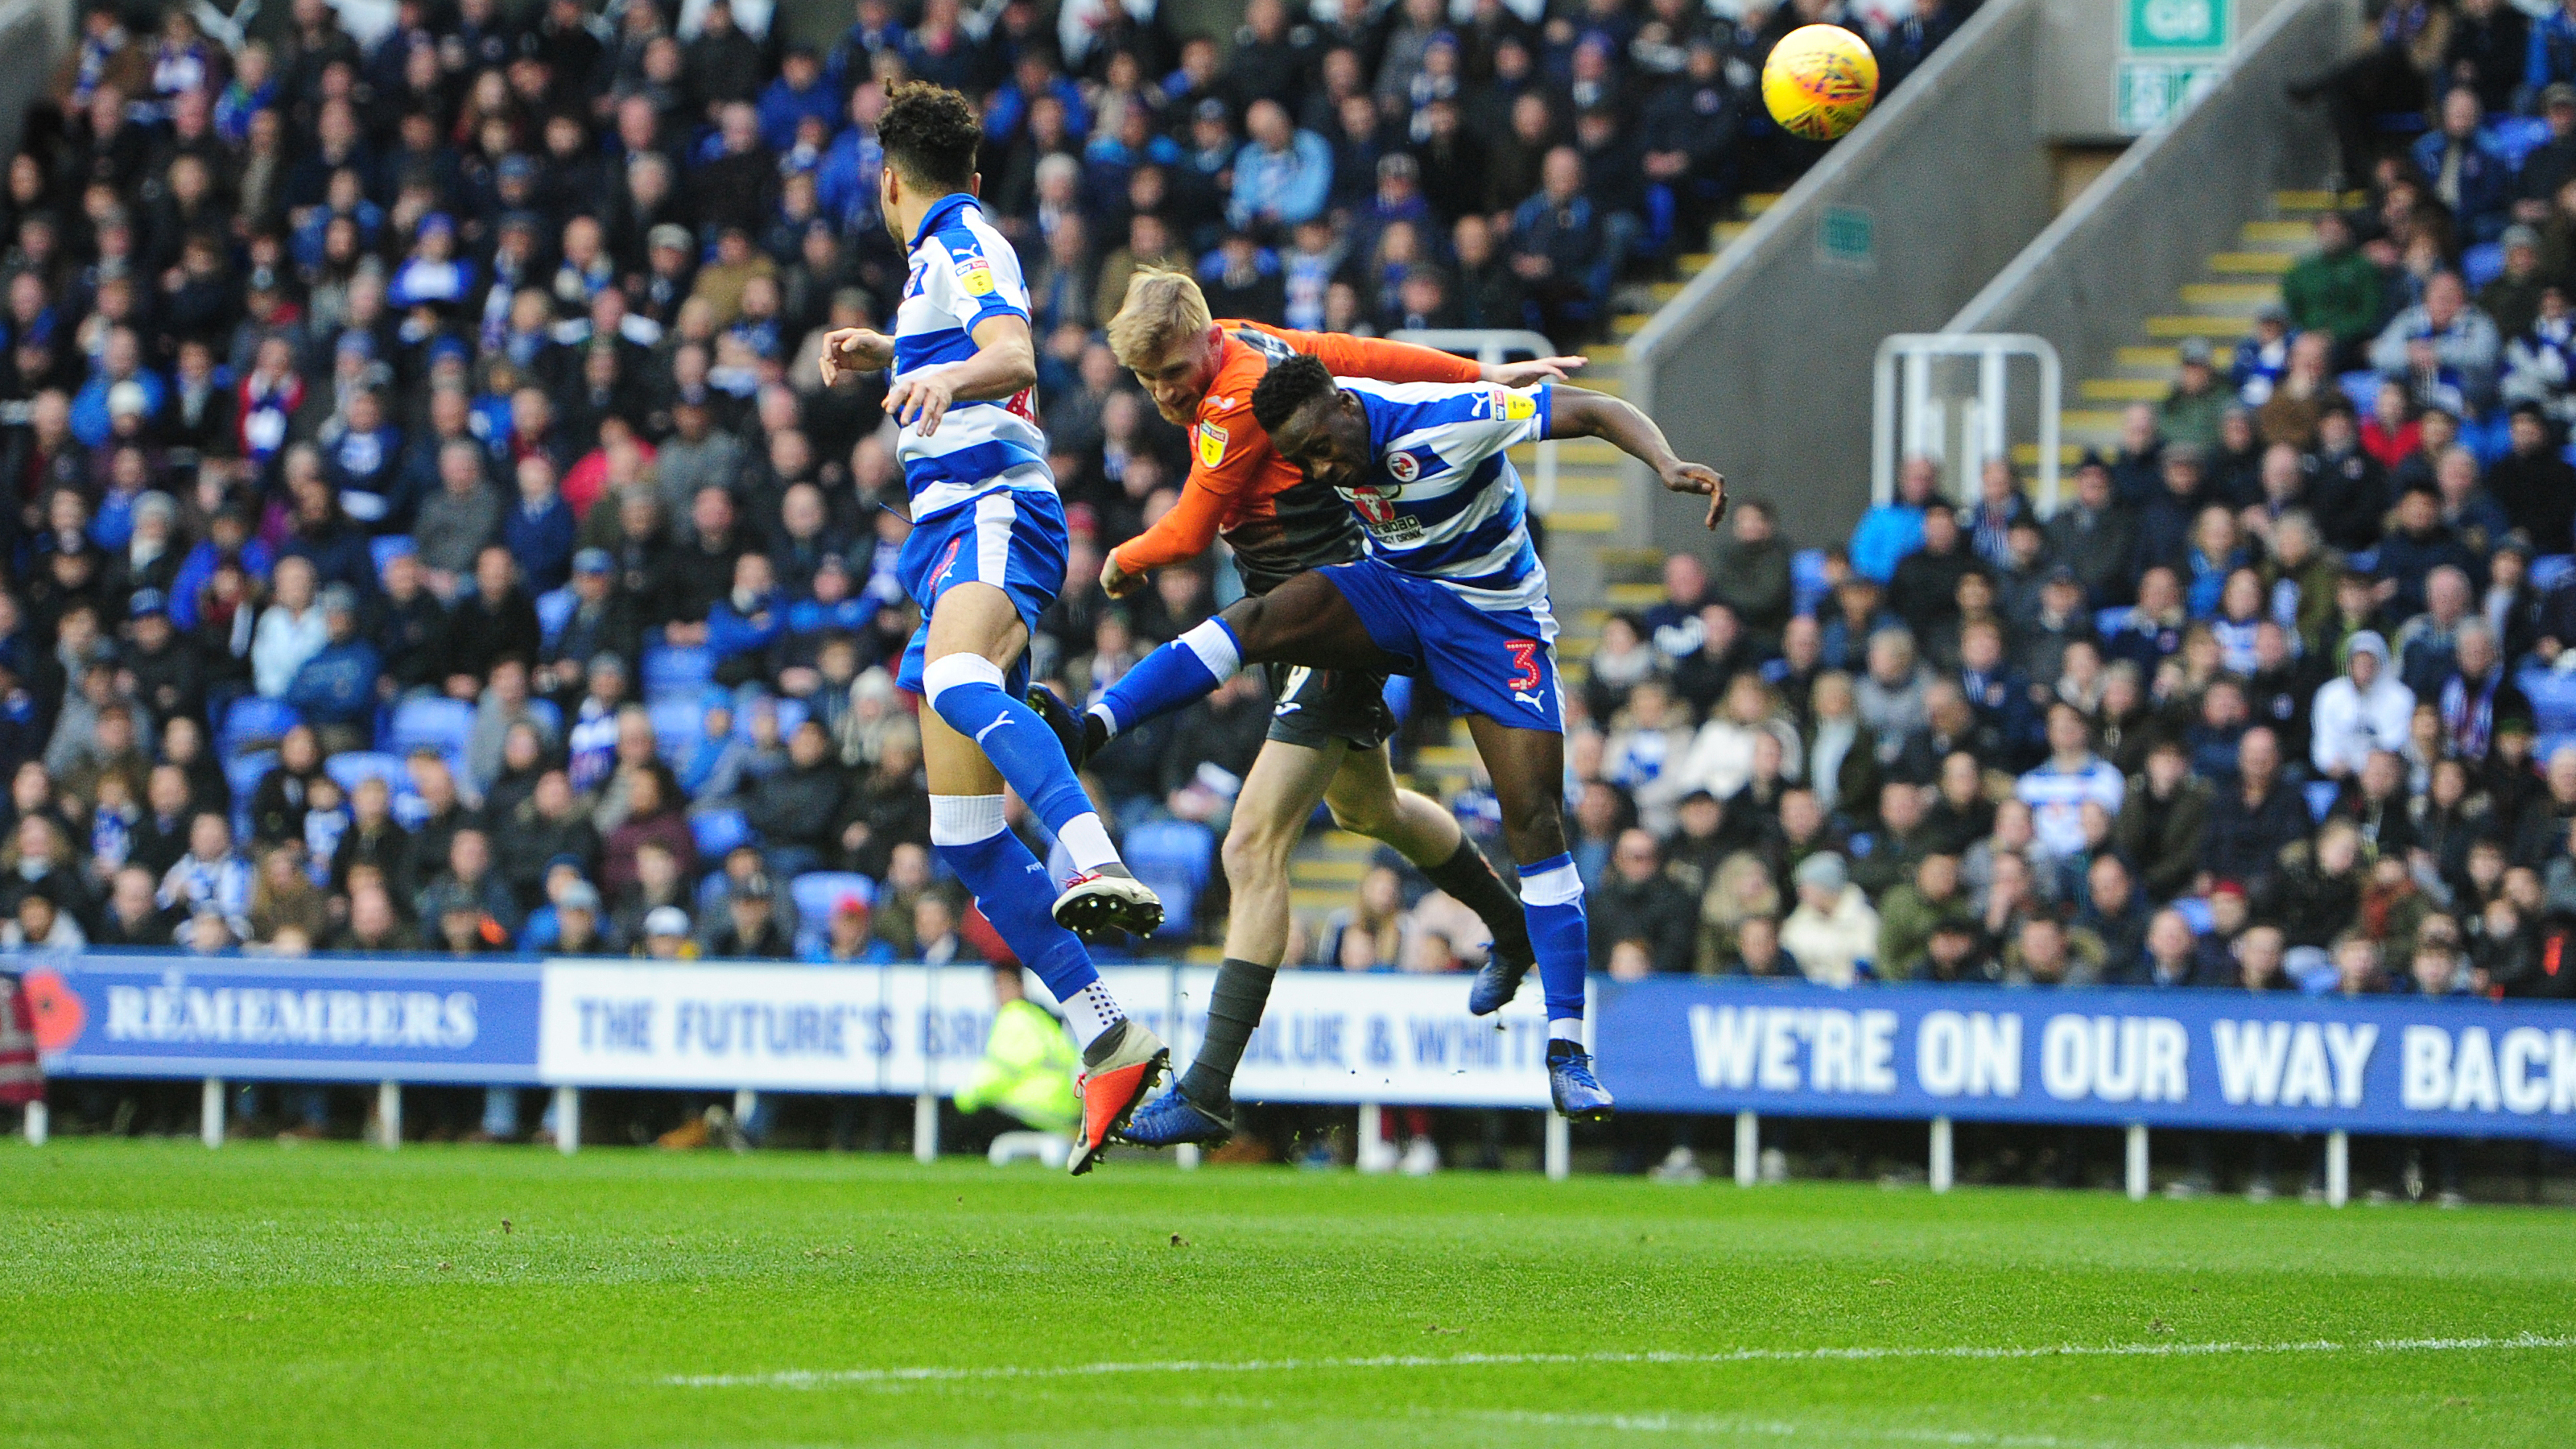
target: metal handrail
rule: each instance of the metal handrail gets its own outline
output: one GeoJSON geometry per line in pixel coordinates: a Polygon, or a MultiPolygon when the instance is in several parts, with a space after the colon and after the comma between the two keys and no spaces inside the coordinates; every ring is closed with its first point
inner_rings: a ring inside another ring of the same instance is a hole
{"type": "Polygon", "coordinates": [[[2045,337],[2023,333],[1897,333],[1882,340],[1874,364],[1872,459],[1872,504],[1883,505],[1895,497],[1899,428],[1898,358],[1908,363],[1902,395],[1906,411],[1906,438],[1919,438],[1923,406],[1929,401],[1930,363],[1937,356],[1967,356],[1979,358],[1976,447],[1981,457],[2009,456],[2007,370],[2010,358],[2023,355],[2034,359],[2039,369],[2039,512],[2044,517],[2054,514],[2060,499],[2060,410],[2063,368],[2056,347],[2045,337]]]}

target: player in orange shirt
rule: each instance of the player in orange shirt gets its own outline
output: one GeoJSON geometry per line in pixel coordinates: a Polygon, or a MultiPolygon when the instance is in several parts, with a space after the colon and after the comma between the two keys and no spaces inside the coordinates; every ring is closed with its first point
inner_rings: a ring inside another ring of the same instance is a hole
{"type": "MultiPolygon", "coordinates": [[[[1193,1064],[1170,1096],[1140,1112],[1124,1135],[1149,1146],[1220,1140],[1232,1131],[1231,1078],[1266,1002],[1289,932],[1289,859],[1318,801],[1329,805],[1338,825],[1390,844],[1481,918],[1493,935],[1495,964],[1515,986],[1534,961],[1521,905],[1442,805],[1396,785],[1383,745],[1395,728],[1382,674],[1268,666],[1275,720],[1236,801],[1222,856],[1233,895],[1222,964],[1209,1003],[1209,1021],[1193,1064]]],[[[1418,346],[1212,318],[1203,294],[1188,273],[1149,269],[1138,272],[1107,332],[1111,350],[1138,378],[1166,420],[1190,429],[1191,467],[1180,500],[1152,528],[1110,551],[1099,582],[1113,598],[1135,592],[1152,569],[1199,558],[1220,535],[1231,549],[1248,593],[1264,594],[1300,572],[1361,557],[1361,530],[1348,504],[1279,456],[1251,413],[1250,396],[1275,361],[1312,353],[1336,374],[1388,381],[1491,382],[1514,387],[1565,376],[1579,356],[1488,366],[1418,346]]],[[[1030,700],[1064,732],[1080,727],[1051,692],[1037,685],[1030,700]]]]}

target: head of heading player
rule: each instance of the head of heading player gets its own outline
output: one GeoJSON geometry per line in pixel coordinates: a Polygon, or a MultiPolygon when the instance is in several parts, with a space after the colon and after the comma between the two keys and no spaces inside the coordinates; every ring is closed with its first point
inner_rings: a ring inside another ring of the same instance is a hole
{"type": "Polygon", "coordinates": [[[1192,425],[1224,359],[1223,332],[1213,319],[1202,291],[1186,273],[1149,268],[1139,270],[1131,281],[1123,305],[1107,327],[1107,341],[1118,362],[1133,373],[1167,423],[1185,427],[1192,425]]]}
{"type": "Polygon", "coordinates": [[[1329,372],[1315,359],[1300,357],[1275,365],[1253,397],[1255,416],[1280,456],[1317,482],[1340,491],[1363,487],[1374,464],[1368,417],[1357,396],[1338,387],[1329,372]]]}
{"type": "Polygon", "coordinates": [[[941,198],[961,192],[980,196],[980,178],[976,166],[982,126],[973,105],[960,93],[926,82],[909,82],[893,87],[877,128],[884,159],[880,171],[881,214],[899,247],[910,249],[922,219],[941,198]]]}

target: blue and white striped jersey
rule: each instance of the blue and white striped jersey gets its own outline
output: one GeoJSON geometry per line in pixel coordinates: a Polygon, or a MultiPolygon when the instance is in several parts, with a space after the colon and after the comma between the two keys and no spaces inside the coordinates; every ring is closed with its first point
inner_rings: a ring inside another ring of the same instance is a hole
{"type": "MultiPolygon", "coordinates": [[[[1029,317],[1025,280],[1014,249],[986,220],[977,199],[962,191],[940,199],[925,217],[911,249],[909,274],[895,319],[893,377],[898,380],[911,371],[965,360],[977,352],[971,330],[993,316],[1029,317]]],[[[1005,486],[1053,493],[1033,390],[1025,390],[1007,400],[954,403],[932,436],[922,437],[916,424],[902,428],[896,445],[916,521],[1005,486]]]]}
{"type": "Polygon", "coordinates": [[[1342,377],[1337,384],[1358,397],[1368,417],[1373,465],[1367,485],[1339,490],[1364,523],[1366,553],[1401,571],[1437,581],[1479,610],[1500,613],[1539,608],[1546,602],[1546,575],[1527,531],[1525,491],[1505,449],[1547,436],[1553,398],[1550,384],[1520,391],[1483,383],[1389,383],[1342,377]]]}

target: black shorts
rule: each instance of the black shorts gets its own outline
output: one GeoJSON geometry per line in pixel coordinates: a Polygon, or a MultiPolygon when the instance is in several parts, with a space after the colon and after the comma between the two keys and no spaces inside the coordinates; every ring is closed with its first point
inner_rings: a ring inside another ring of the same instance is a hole
{"type": "Polygon", "coordinates": [[[1274,712],[1267,739],[1319,750],[1336,738],[1362,749],[1377,748],[1395,733],[1398,725],[1384,698],[1387,675],[1365,671],[1323,670],[1274,663],[1263,666],[1274,703],[1274,712]]]}

